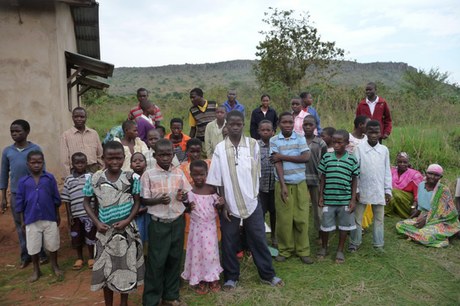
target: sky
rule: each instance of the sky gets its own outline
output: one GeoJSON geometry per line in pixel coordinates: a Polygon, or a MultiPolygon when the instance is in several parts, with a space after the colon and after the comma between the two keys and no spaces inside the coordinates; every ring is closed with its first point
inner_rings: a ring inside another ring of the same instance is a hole
{"type": "Polygon", "coordinates": [[[98,0],[101,49],[101,59],[118,67],[138,67],[161,66],[172,64],[191,64],[210,63],[240,59],[255,59],[256,46],[264,37],[258,32],[269,29],[262,21],[269,7],[285,10],[293,10],[299,14],[308,13],[313,26],[317,28],[323,41],[336,41],[336,46],[346,50],[346,59],[361,63],[378,62],[404,62],[416,68],[428,71],[433,67],[450,74],[449,82],[460,83],[460,0],[388,0],[384,1],[360,0],[343,1],[335,0],[198,0],[191,1],[179,0],[160,1],[142,0],[131,1],[121,0],[98,0]]]}

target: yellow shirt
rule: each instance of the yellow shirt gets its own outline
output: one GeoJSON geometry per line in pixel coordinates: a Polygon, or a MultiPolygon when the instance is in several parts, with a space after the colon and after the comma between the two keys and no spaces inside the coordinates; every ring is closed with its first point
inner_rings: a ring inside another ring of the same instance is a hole
{"type": "MultiPolygon", "coordinates": [[[[194,127],[196,126],[196,122],[194,117],[193,116],[191,112],[189,112],[189,123],[190,127],[194,127]]],[[[208,102],[209,101],[205,100],[205,104],[202,106],[197,105],[198,109],[202,112],[205,112],[208,106],[208,102]]]]}

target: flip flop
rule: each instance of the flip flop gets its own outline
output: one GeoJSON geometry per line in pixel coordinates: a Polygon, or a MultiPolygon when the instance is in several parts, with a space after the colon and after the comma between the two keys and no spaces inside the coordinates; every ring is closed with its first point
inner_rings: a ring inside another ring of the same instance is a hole
{"type": "Polygon", "coordinates": [[[219,292],[221,290],[221,286],[219,282],[220,281],[214,281],[209,284],[209,289],[213,292],[219,292]]]}
{"type": "Polygon", "coordinates": [[[317,254],[317,258],[320,259],[324,259],[328,254],[328,253],[326,248],[321,248],[318,252],[317,254]]]}
{"type": "Polygon", "coordinates": [[[77,259],[74,264],[72,268],[74,270],[78,270],[82,269],[83,265],[83,260],[79,259],[77,259]]]}
{"type": "Polygon", "coordinates": [[[95,261],[94,259],[89,259],[87,263],[88,264],[88,268],[91,269],[93,268],[95,261]]]}
{"type": "Polygon", "coordinates": [[[336,255],[336,263],[339,264],[343,264],[345,261],[345,257],[343,252],[339,251],[338,251],[336,255]]]}

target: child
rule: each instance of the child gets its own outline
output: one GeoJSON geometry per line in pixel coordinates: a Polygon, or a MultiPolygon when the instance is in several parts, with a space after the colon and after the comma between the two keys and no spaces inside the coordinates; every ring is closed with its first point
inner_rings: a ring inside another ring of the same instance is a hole
{"type": "Polygon", "coordinates": [[[294,125],[293,129],[296,134],[300,136],[304,136],[304,132],[302,127],[303,123],[303,119],[309,114],[302,107],[300,98],[292,98],[291,103],[292,115],[294,119],[294,125]]]}
{"type": "Polygon", "coordinates": [[[389,108],[387,102],[383,98],[376,95],[377,86],[374,82],[369,82],[366,86],[366,98],[362,100],[358,105],[356,112],[356,116],[363,115],[367,116],[372,120],[378,121],[380,125],[380,131],[381,135],[379,141],[388,138],[392,130],[392,120],[389,108]]]}
{"type": "Polygon", "coordinates": [[[175,155],[181,163],[186,157],[185,155],[186,149],[186,144],[190,137],[182,133],[183,125],[183,120],[179,118],[173,118],[170,122],[170,127],[171,133],[167,134],[165,138],[170,140],[173,144],[174,151],[175,155]]]}
{"type": "MultiPolygon", "coordinates": [[[[161,129],[158,128],[150,130],[147,134],[147,140],[148,152],[145,154],[146,160],[147,169],[151,169],[156,166],[157,162],[155,158],[155,152],[154,148],[157,141],[164,138],[165,137],[161,137],[161,129]]],[[[180,163],[176,156],[174,156],[172,163],[175,167],[176,166],[180,165],[180,163]]]]}
{"type": "Polygon", "coordinates": [[[103,146],[103,159],[106,169],[97,172],[87,179],[83,191],[85,196],[83,204],[88,215],[97,227],[95,251],[95,263],[93,269],[91,287],[92,292],[103,288],[105,305],[113,305],[113,292],[119,292],[121,296],[121,305],[127,305],[128,294],[136,290],[138,286],[142,284],[144,279],[144,260],[142,250],[142,243],[136,225],[132,222],[138,211],[140,203],[140,187],[139,180],[133,176],[133,172],[127,172],[121,171],[125,156],[123,146],[120,142],[110,141],[103,146]],[[90,205],[91,198],[96,198],[98,205],[98,216],[90,205]]]}
{"type": "Polygon", "coordinates": [[[327,254],[328,238],[329,232],[336,231],[336,223],[338,224],[339,232],[339,242],[336,257],[336,263],[340,264],[346,262],[343,251],[345,241],[350,230],[356,229],[353,211],[354,211],[357,185],[357,178],[359,174],[359,165],[355,157],[347,152],[346,149],[348,142],[349,133],[344,130],[337,130],[333,136],[333,144],[335,152],[331,153],[326,153],[322,159],[318,168],[320,175],[320,191],[319,206],[322,207],[323,213],[321,228],[322,247],[318,253],[318,258],[323,259],[327,254]]]}
{"type": "MultiPolygon", "coordinates": [[[[29,170],[27,164],[27,154],[33,151],[42,151],[39,146],[27,140],[30,130],[29,122],[19,119],[12,122],[10,126],[10,135],[14,142],[13,144],[5,148],[2,153],[0,186],[2,197],[2,212],[5,212],[7,208],[7,189],[9,183],[10,191],[10,202],[11,210],[18,237],[21,250],[20,257],[21,262],[20,269],[27,267],[31,263],[31,258],[27,250],[25,233],[21,225],[21,220],[15,209],[16,205],[16,196],[19,179],[29,174],[29,170]]],[[[43,248],[39,254],[40,264],[45,264],[48,260],[43,248]]]]}
{"type": "Polygon", "coordinates": [[[321,135],[322,129],[320,125],[320,118],[315,108],[312,107],[313,99],[311,94],[307,92],[301,92],[300,96],[302,103],[303,110],[311,115],[315,118],[315,122],[316,126],[315,135],[321,135]]]}
{"type": "Polygon", "coordinates": [[[153,110],[153,105],[150,101],[146,100],[140,102],[140,106],[143,112],[143,114],[136,118],[135,121],[137,123],[138,133],[138,137],[147,144],[147,135],[148,131],[155,128],[155,124],[151,118],[149,116],[149,112],[153,110]]]}
{"type": "Polygon", "coordinates": [[[20,179],[18,183],[18,187],[16,197],[16,213],[20,214],[21,225],[26,234],[27,249],[29,254],[32,258],[32,262],[34,267],[34,271],[29,281],[33,282],[37,281],[41,275],[39,264],[39,253],[43,245],[50,253],[51,264],[54,274],[60,279],[63,275],[57,263],[57,251],[60,246],[59,226],[60,222],[59,208],[61,201],[54,176],[50,173],[44,171],[44,154],[40,151],[30,151],[27,156],[27,163],[30,174],[20,179]]]}
{"type": "Polygon", "coordinates": [[[332,137],[336,130],[335,128],[331,127],[327,127],[323,129],[320,135],[320,136],[327,146],[327,152],[330,153],[334,152],[334,149],[332,143],[332,137]]]}
{"type": "MultiPolygon", "coordinates": [[[[80,270],[83,266],[83,245],[86,244],[88,248],[88,262],[87,262],[89,269],[93,269],[94,261],[93,257],[95,240],[97,230],[96,227],[92,221],[88,216],[83,206],[83,197],[84,199],[83,189],[87,179],[90,175],[87,171],[87,158],[85,154],[80,152],[72,154],[71,160],[73,172],[71,176],[65,177],[64,184],[61,194],[61,199],[65,204],[70,232],[72,246],[77,250],[77,259],[73,266],[73,270],[80,270]]],[[[91,207],[94,207],[94,202],[91,202],[91,207]]]]}
{"type": "Polygon", "coordinates": [[[124,136],[122,139],[114,138],[114,140],[119,142],[123,144],[124,149],[125,159],[122,168],[123,171],[131,171],[130,163],[131,157],[133,153],[138,152],[145,154],[149,152],[148,148],[145,142],[141,140],[138,136],[138,131],[136,122],[128,120],[123,123],[122,127],[124,132],[124,136]]]}
{"type": "Polygon", "coordinates": [[[219,254],[219,250],[216,227],[216,215],[215,206],[222,206],[224,202],[223,198],[219,197],[216,192],[216,188],[205,183],[207,174],[208,167],[207,163],[202,160],[195,160],[190,165],[190,170],[194,185],[192,190],[188,194],[188,200],[190,204],[191,212],[190,233],[188,237],[186,256],[184,270],[182,277],[189,282],[190,286],[196,286],[195,289],[198,294],[206,294],[209,290],[216,292],[220,290],[219,275],[223,270],[220,265],[219,254]]]}
{"type": "MultiPolygon", "coordinates": [[[[309,115],[304,118],[303,127],[305,138],[310,149],[311,155],[310,159],[306,162],[306,179],[307,185],[310,195],[315,229],[320,233],[321,217],[322,213],[319,207],[319,191],[318,187],[319,183],[319,174],[317,168],[323,156],[327,151],[327,145],[322,139],[314,134],[316,127],[316,119],[311,115],[309,115]]],[[[318,233],[318,239],[320,239],[320,235],[318,233]]]]}
{"type": "Polygon", "coordinates": [[[357,116],[354,120],[354,128],[353,132],[349,134],[349,143],[346,148],[346,150],[350,153],[354,153],[354,150],[355,152],[357,146],[361,143],[367,141],[366,130],[366,125],[367,123],[370,119],[366,116],[365,116],[359,115],[361,116],[357,116]]]}
{"type": "Polygon", "coordinates": [[[165,138],[166,132],[166,130],[164,126],[159,125],[159,126],[156,127],[156,128],[160,134],[160,138],[162,139],[165,138]]]}
{"type": "Polygon", "coordinates": [[[274,195],[275,184],[274,167],[269,158],[270,156],[270,139],[274,133],[272,122],[268,120],[260,120],[258,131],[260,138],[258,142],[260,148],[261,164],[261,173],[259,185],[259,192],[258,199],[262,207],[264,216],[268,211],[270,216],[271,244],[275,249],[278,245],[275,233],[276,229],[276,215],[274,195]]]}
{"type": "MultiPolygon", "coordinates": [[[[143,244],[144,254],[146,254],[148,239],[148,226],[150,222],[150,215],[147,214],[147,207],[141,204],[135,219],[141,238],[143,244]]],[[[130,163],[131,168],[134,172],[133,176],[139,180],[142,175],[146,169],[146,159],[144,155],[140,152],[136,152],[131,156],[130,163]]]]}
{"type": "Polygon", "coordinates": [[[292,114],[285,112],[280,115],[278,125],[281,131],[278,135],[273,136],[270,140],[270,159],[274,164],[276,170],[275,195],[276,218],[277,220],[276,235],[278,239],[279,255],[275,257],[275,261],[284,262],[289,257],[295,254],[300,257],[301,262],[305,264],[312,264],[313,262],[310,257],[310,249],[308,231],[309,213],[307,197],[308,192],[305,173],[306,169],[305,163],[310,159],[310,150],[304,137],[297,134],[293,129],[294,123],[294,119],[292,114]]]}
{"type": "Polygon", "coordinates": [[[283,286],[284,282],[276,275],[272,264],[272,260],[265,237],[265,229],[262,209],[257,199],[259,187],[260,165],[259,147],[256,140],[243,136],[244,116],[240,111],[231,111],[227,115],[228,136],[216,146],[206,183],[217,187],[221,196],[225,198],[225,204],[220,213],[220,218],[222,234],[222,264],[224,271],[224,289],[231,290],[236,288],[240,275],[239,263],[236,255],[239,245],[239,239],[240,223],[242,218],[250,251],[262,282],[274,286],[283,286]]]}
{"type": "Polygon", "coordinates": [[[166,139],[161,139],[155,145],[155,156],[157,160],[157,166],[146,171],[141,178],[143,204],[147,205],[151,220],[148,231],[149,238],[147,267],[145,277],[146,281],[143,296],[143,305],[158,305],[161,299],[164,305],[184,305],[179,299],[180,277],[181,262],[183,250],[185,222],[183,216],[186,207],[182,202],[186,200],[186,193],[192,189],[183,172],[177,167],[173,167],[171,163],[174,155],[172,143],[166,139]]]}
{"type": "Polygon", "coordinates": [[[205,144],[206,158],[211,159],[215,148],[217,144],[223,140],[222,130],[226,122],[225,118],[226,114],[226,110],[224,106],[218,106],[215,113],[217,117],[207,125],[205,131],[205,144]]]}
{"type": "Polygon", "coordinates": [[[381,136],[380,129],[380,123],[375,120],[371,120],[366,125],[366,133],[368,140],[357,147],[355,154],[360,165],[360,176],[358,180],[358,186],[359,192],[357,195],[358,202],[355,211],[356,230],[351,231],[351,243],[349,246],[349,252],[356,252],[362,241],[362,218],[367,204],[371,204],[373,213],[373,245],[377,251],[383,251],[384,241],[384,207],[390,200],[392,196],[392,179],[390,167],[389,152],[386,146],[378,143],[381,136]]]}

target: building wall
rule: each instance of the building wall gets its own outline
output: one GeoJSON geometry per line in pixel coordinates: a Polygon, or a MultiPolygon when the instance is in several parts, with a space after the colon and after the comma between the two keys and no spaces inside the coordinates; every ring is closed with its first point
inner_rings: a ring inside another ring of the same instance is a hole
{"type": "MultiPolygon", "coordinates": [[[[0,4],[0,36],[2,40],[2,46],[0,50],[0,101],[1,105],[0,120],[0,147],[2,148],[13,143],[9,134],[10,123],[16,119],[25,119],[31,124],[31,130],[29,140],[41,146],[44,152],[48,170],[59,176],[60,171],[59,150],[59,138],[63,131],[72,126],[71,115],[68,108],[66,66],[65,62],[64,51],[76,52],[76,44],[72,18],[68,4],[40,1],[40,5],[19,6],[19,10],[6,4],[0,4]]],[[[76,95],[73,100],[76,105],[76,95]]]]}

